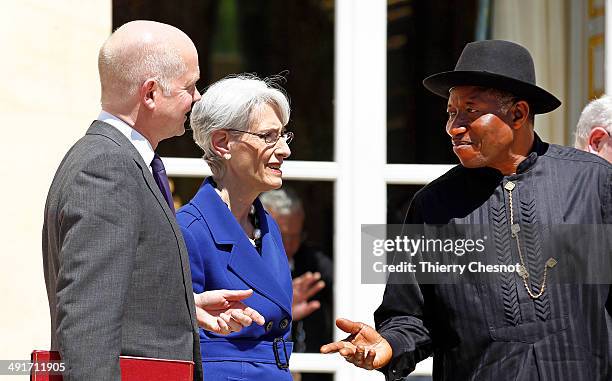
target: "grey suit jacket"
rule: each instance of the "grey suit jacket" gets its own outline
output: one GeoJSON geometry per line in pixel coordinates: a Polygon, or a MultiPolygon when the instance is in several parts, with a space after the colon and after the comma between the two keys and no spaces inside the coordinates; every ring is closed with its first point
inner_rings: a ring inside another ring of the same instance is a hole
{"type": "Polygon", "coordinates": [[[52,349],[59,350],[66,365],[65,380],[120,380],[119,355],[126,355],[195,361],[195,380],[202,380],[201,359],[188,256],[182,236],[174,215],[167,205],[146,164],[134,146],[115,128],[103,122],[95,121],[84,136],[68,152],[59,167],[50,188],[46,204],[42,238],[44,267],[51,319],[52,349]]]}

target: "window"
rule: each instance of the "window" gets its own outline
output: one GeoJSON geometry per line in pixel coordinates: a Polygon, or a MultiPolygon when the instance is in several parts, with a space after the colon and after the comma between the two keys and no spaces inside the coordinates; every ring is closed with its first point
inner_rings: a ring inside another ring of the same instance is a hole
{"type": "Polygon", "coordinates": [[[446,113],[446,103],[442,98],[429,92],[422,84],[423,79],[434,73],[452,70],[465,44],[476,39],[477,0],[459,1],[452,0],[438,1],[388,0],[387,29],[387,163],[410,163],[439,164],[456,163],[457,159],[450,148],[450,141],[445,131],[446,113]],[[437,23],[433,20],[444,20],[437,23]]]}

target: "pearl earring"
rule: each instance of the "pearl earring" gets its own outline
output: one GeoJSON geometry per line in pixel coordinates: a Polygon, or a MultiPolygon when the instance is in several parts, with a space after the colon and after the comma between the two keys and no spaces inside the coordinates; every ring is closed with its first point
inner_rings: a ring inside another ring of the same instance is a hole
{"type": "Polygon", "coordinates": [[[230,160],[231,158],[231,154],[229,153],[225,153],[223,156],[224,159],[226,160],[230,160]]]}

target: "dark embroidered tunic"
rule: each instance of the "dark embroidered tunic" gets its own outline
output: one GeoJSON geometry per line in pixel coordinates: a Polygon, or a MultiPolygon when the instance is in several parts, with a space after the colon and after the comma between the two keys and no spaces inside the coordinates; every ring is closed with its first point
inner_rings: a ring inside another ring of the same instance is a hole
{"type": "MultiPolygon", "coordinates": [[[[381,305],[375,313],[376,327],[393,347],[393,360],[382,370],[391,381],[406,376],[418,362],[433,354],[434,361],[433,380],[518,380],[612,380],[612,292],[609,284],[549,283],[542,297],[534,300],[527,293],[522,278],[515,273],[500,273],[496,282],[466,284],[388,284],[381,305]]],[[[593,155],[570,148],[544,143],[536,136],[532,152],[519,166],[516,174],[506,176],[491,168],[467,169],[459,165],[421,190],[413,199],[406,220],[407,224],[488,224],[494,232],[494,251],[498,263],[510,265],[520,262],[510,234],[510,218],[508,193],[503,187],[509,180],[516,184],[513,194],[514,222],[520,224],[523,253],[529,266],[531,287],[537,293],[547,257],[542,256],[542,246],[549,244],[543,240],[537,224],[612,224],[612,165],[593,155]]],[[[577,237],[568,236],[561,239],[572,240],[577,237]]]]}

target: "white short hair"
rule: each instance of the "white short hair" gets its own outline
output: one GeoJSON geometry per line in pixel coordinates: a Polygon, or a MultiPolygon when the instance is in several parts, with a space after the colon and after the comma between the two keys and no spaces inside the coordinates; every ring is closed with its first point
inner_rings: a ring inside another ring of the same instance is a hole
{"type": "Polygon", "coordinates": [[[588,138],[591,131],[594,127],[602,127],[612,134],[612,96],[605,95],[600,98],[591,101],[583,110],[577,124],[575,136],[575,148],[584,149],[588,143],[588,138]]]}
{"type": "Polygon", "coordinates": [[[303,208],[301,200],[297,194],[293,189],[283,185],[283,188],[269,191],[262,193],[259,198],[266,210],[281,215],[289,215],[298,212],[303,214],[303,208]]]}
{"type": "Polygon", "coordinates": [[[264,105],[270,105],[278,112],[282,125],[286,126],[289,121],[290,113],[289,101],[283,90],[277,84],[274,78],[259,79],[256,75],[243,74],[229,76],[213,84],[202,94],[202,98],[194,105],[190,118],[190,124],[193,131],[194,142],[204,151],[203,159],[209,164],[214,175],[222,173],[223,167],[223,160],[214,151],[211,140],[212,133],[217,130],[226,129],[248,130],[256,112],[264,105]]]}
{"type": "Polygon", "coordinates": [[[114,36],[119,29],[108,38],[99,51],[98,62],[102,94],[102,105],[129,98],[137,94],[138,90],[147,79],[155,79],[166,96],[170,95],[172,88],[172,81],[185,73],[187,69],[179,50],[171,41],[149,41],[145,39],[134,39],[128,42],[122,41],[115,41],[114,36]]]}

